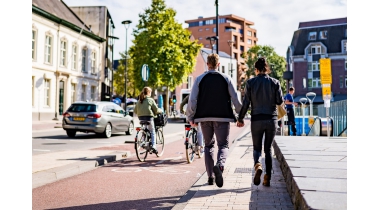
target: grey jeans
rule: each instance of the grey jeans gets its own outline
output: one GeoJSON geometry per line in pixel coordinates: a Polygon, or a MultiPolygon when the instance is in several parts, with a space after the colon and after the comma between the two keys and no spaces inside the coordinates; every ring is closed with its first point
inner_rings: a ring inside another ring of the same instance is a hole
{"type": "Polygon", "coordinates": [[[208,177],[213,177],[213,167],[215,162],[214,157],[214,147],[215,141],[214,134],[215,134],[218,147],[218,150],[216,162],[220,164],[220,166],[224,166],[226,159],[228,155],[229,146],[229,142],[230,122],[225,122],[207,121],[205,122],[201,122],[201,129],[203,134],[203,138],[205,145],[205,155],[204,153],[205,160],[205,164],[208,177]]]}

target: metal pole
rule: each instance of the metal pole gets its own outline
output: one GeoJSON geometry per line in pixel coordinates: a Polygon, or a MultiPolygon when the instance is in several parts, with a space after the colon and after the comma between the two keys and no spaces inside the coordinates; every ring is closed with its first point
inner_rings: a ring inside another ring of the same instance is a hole
{"type": "MultiPolygon", "coordinates": [[[[218,30],[219,22],[218,7],[218,0],[215,0],[216,10],[216,36],[219,37],[219,28],[218,30]]],[[[216,43],[216,53],[219,54],[219,41],[217,38],[216,43]]]]}
{"type": "Polygon", "coordinates": [[[112,40],[112,62],[111,66],[112,64],[111,70],[112,68],[112,72],[111,76],[112,74],[111,87],[110,100],[111,102],[113,101],[112,97],[113,95],[114,83],[113,85],[114,79],[114,57],[113,59],[114,51],[114,43],[112,40]]]}
{"type": "Polygon", "coordinates": [[[329,113],[329,109],[330,108],[326,107],[326,112],[327,126],[327,133],[328,139],[330,136],[330,120],[329,113]]]}
{"type": "Polygon", "coordinates": [[[126,56],[125,60],[126,58],[125,65],[126,65],[125,68],[124,75],[125,73],[124,77],[125,75],[125,81],[124,88],[125,94],[124,103],[125,107],[123,108],[125,108],[125,112],[127,111],[127,107],[126,103],[127,97],[127,68],[128,64],[127,60],[128,54],[127,42],[128,26],[126,29],[126,56]]]}

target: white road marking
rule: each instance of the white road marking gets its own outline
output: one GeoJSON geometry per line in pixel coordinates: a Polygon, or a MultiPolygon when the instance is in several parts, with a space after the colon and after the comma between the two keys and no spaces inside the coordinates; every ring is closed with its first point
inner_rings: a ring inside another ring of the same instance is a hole
{"type": "Polygon", "coordinates": [[[47,150],[37,149],[33,149],[33,151],[49,151],[51,150],[47,150]]]}
{"type": "Polygon", "coordinates": [[[172,136],[181,135],[179,134],[184,134],[185,131],[181,131],[181,132],[174,133],[165,135],[164,133],[164,137],[167,138],[172,136]]]}
{"type": "Polygon", "coordinates": [[[99,141],[96,143],[112,143],[110,142],[99,142],[99,141]]]}
{"type": "Polygon", "coordinates": [[[78,142],[83,142],[85,141],[77,140],[71,140],[69,141],[78,142]]]}

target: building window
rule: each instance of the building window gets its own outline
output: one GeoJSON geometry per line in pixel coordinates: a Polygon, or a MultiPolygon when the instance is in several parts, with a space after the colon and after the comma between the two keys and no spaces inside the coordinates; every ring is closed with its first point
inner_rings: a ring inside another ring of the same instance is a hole
{"type": "Polygon", "coordinates": [[[203,29],[201,28],[199,28],[198,31],[203,31],[203,29]]]}
{"type": "Polygon", "coordinates": [[[35,77],[33,75],[32,77],[32,106],[34,106],[34,81],[35,77]]]}
{"type": "Polygon", "coordinates": [[[256,41],[254,41],[254,45],[256,45],[256,41]]]}
{"type": "Polygon", "coordinates": [[[82,85],[81,100],[81,101],[85,101],[86,93],[86,85],[82,85]]]}
{"type": "Polygon", "coordinates": [[[252,40],[250,39],[247,40],[248,44],[252,44],[252,40]]]}
{"type": "Polygon", "coordinates": [[[252,31],[247,31],[247,35],[250,36],[252,36],[252,31]]]}
{"type": "Polygon", "coordinates": [[[256,37],[256,32],[254,32],[254,37],[256,37]]]}
{"type": "Polygon", "coordinates": [[[309,32],[309,40],[316,40],[317,32],[309,32]]]}
{"type": "Polygon", "coordinates": [[[308,81],[308,86],[312,88],[319,88],[321,87],[320,78],[309,78],[308,81]]]}
{"type": "Polygon", "coordinates": [[[93,51],[91,54],[91,73],[95,74],[96,72],[95,73],[96,65],[96,52],[93,51]]]}
{"type": "Polygon", "coordinates": [[[347,89],[347,74],[345,77],[345,86],[347,89]]]}
{"type": "Polygon", "coordinates": [[[52,62],[52,36],[48,35],[46,35],[45,40],[45,57],[44,62],[48,64],[51,64],[52,62]]]}
{"type": "Polygon", "coordinates": [[[208,28],[204,29],[207,31],[210,29],[208,28]]]}
{"type": "Polygon", "coordinates": [[[243,53],[244,51],[244,46],[240,46],[240,49],[243,53]]]}
{"type": "Polygon", "coordinates": [[[307,87],[306,79],[307,78],[303,77],[303,88],[306,89],[307,87]]]}
{"type": "Polygon", "coordinates": [[[320,69],[320,63],[318,62],[308,62],[308,71],[310,72],[315,71],[319,71],[320,69]]]}
{"type": "Polygon", "coordinates": [[[237,53],[234,53],[234,57],[236,60],[238,56],[237,53]]]}
{"type": "Polygon", "coordinates": [[[95,93],[96,87],[95,86],[91,86],[91,101],[95,101],[95,93]]]}
{"type": "Polygon", "coordinates": [[[187,80],[188,85],[187,83],[188,87],[186,88],[191,89],[192,89],[193,81],[193,77],[192,76],[188,76],[188,82],[187,80]]]}
{"type": "Polygon", "coordinates": [[[225,66],[222,66],[222,73],[225,73],[225,66]]]}
{"type": "Polygon", "coordinates": [[[214,20],[212,18],[211,20],[207,20],[205,21],[205,25],[209,25],[213,24],[214,20]]]}
{"type": "Polygon", "coordinates": [[[77,45],[73,45],[72,48],[72,60],[71,65],[72,63],[72,69],[75,70],[77,69],[77,45]]]}
{"type": "Polygon", "coordinates": [[[36,42],[37,36],[36,37],[37,33],[37,32],[36,30],[32,30],[32,60],[36,60],[36,42]]]}
{"type": "Polygon", "coordinates": [[[311,54],[321,54],[321,46],[311,46],[311,54]]]}
{"type": "Polygon", "coordinates": [[[206,48],[210,46],[209,44],[206,44],[205,48],[206,46],[206,48]]]}
{"type": "Polygon", "coordinates": [[[339,80],[340,88],[343,88],[344,86],[343,75],[340,75],[339,80]]]}
{"type": "Polygon", "coordinates": [[[75,95],[76,97],[76,85],[72,83],[71,86],[71,103],[74,103],[76,99],[75,95]]]}
{"type": "Polygon", "coordinates": [[[345,62],[345,69],[347,72],[347,59],[345,62]]]}
{"type": "Polygon", "coordinates": [[[203,21],[199,21],[199,26],[203,26],[203,21]]]}
{"type": "Polygon", "coordinates": [[[50,80],[48,79],[44,79],[44,105],[46,106],[50,106],[50,80]]]}
{"type": "Polygon", "coordinates": [[[60,66],[64,67],[66,66],[67,52],[67,42],[62,40],[61,41],[61,53],[60,66]]]}
{"type": "Polygon", "coordinates": [[[82,72],[87,72],[86,66],[86,62],[87,50],[88,49],[84,48],[82,50],[82,72]]]}
{"type": "Polygon", "coordinates": [[[320,31],[320,39],[327,39],[327,30],[323,30],[325,31],[320,31]]]}
{"type": "Polygon", "coordinates": [[[216,33],[216,27],[214,27],[213,30],[214,33],[216,33]]]}
{"type": "Polygon", "coordinates": [[[347,41],[344,41],[343,44],[343,53],[347,53],[347,41]]]}
{"type": "Polygon", "coordinates": [[[204,38],[200,37],[199,36],[199,40],[202,40],[204,38]]]}

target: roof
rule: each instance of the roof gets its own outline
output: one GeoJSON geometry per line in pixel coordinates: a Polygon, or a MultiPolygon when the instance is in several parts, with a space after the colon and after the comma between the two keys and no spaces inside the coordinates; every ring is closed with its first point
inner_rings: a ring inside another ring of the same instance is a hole
{"type": "Polygon", "coordinates": [[[90,28],[86,25],[84,23],[65,3],[61,0],[32,0],[32,4],[39,8],[40,8],[45,11],[67,21],[80,27],[85,27],[82,29],[89,31],[90,33],[90,28]]]}
{"type": "MultiPolygon", "coordinates": [[[[294,48],[293,51],[293,56],[300,55],[305,55],[305,48],[311,43],[321,42],[323,45],[327,47],[327,53],[342,53],[341,42],[343,40],[347,40],[346,34],[347,24],[342,21],[337,24],[332,24],[324,25],[320,23],[334,23],[334,21],[330,21],[326,20],[324,21],[313,21],[318,23],[315,23],[313,27],[301,28],[294,32],[292,40],[290,45],[294,48]],[[309,40],[309,32],[317,32],[317,40],[309,40]],[[327,39],[320,39],[319,36],[321,31],[327,31],[327,39]]],[[[309,22],[311,26],[313,22],[309,22]]]]}
{"type": "Polygon", "coordinates": [[[331,19],[324,20],[321,20],[305,22],[300,22],[299,25],[299,29],[303,28],[312,27],[326,26],[331,25],[347,24],[347,17],[343,18],[331,19]]]}
{"type": "Polygon", "coordinates": [[[66,26],[76,31],[82,31],[83,35],[94,39],[101,42],[106,40],[92,33],[90,29],[62,0],[32,0],[32,13],[34,13],[44,17],[58,23],[66,26]]]}
{"type": "MultiPolygon", "coordinates": [[[[222,51],[219,51],[218,55],[221,57],[227,58],[231,58],[231,56],[228,54],[222,51]]],[[[201,52],[203,52],[207,54],[207,55],[212,53],[212,49],[208,48],[201,48],[201,52]]],[[[234,58],[232,56],[232,59],[236,59],[234,58]]],[[[216,53],[216,50],[213,51],[216,53]]]]}

